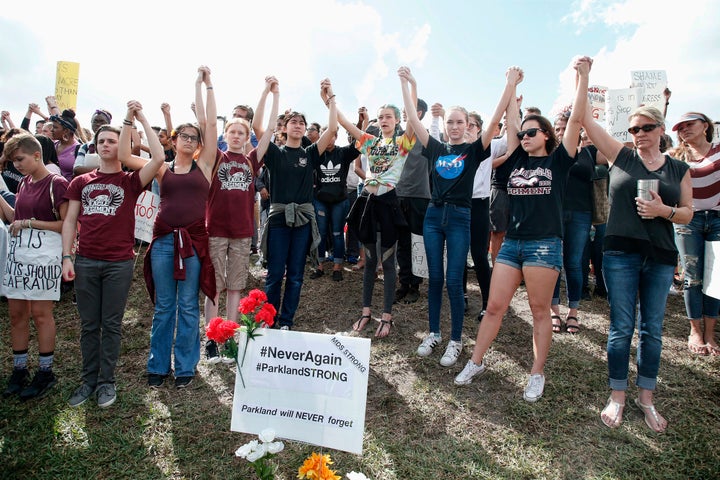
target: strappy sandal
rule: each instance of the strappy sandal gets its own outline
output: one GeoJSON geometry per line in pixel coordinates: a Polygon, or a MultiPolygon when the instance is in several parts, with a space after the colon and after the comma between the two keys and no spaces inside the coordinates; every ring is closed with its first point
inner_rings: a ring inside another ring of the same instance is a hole
{"type": "Polygon", "coordinates": [[[362,315],[357,321],[353,323],[351,327],[353,332],[358,333],[362,332],[371,318],[371,315],[362,315]]]}
{"type": "Polygon", "coordinates": [[[551,315],[552,327],[552,332],[555,333],[561,333],[563,328],[562,318],[558,315],[551,315]],[[554,323],[555,319],[556,320],[560,323],[554,323]]]}
{"type": "Polygon", "coordinates": [[[391,328],[394,324],[393,320],[387,320],[381,319],[380,324],[377,329],[375,333],[375,338],[384,338],[390,335],[391,328]]]}
{"type": "Polygon", "coordinates": [[[622,404],[614,401],[612,397],[609,397],[605,407],[601,413],[601,420],[607,427],[611,428],[615,428],[619,427],[622,422],[622,413],[625,405],[623,402],[622,404]]]}
{"type": "Polygon", "coordinates": [[[568,333],[573,335],[578,333],[580,330],[580,326],[578,318],[574,316],[569,316],[566,318],[565,325],[565,331],[568,333]],[[575,323],[574,325],[570,325],[568,322],[570,321],[574,321],[575,323]]]}
{"type": "Polygon", "coordinates": [[[657,427],[661,429],[660,417],[655,408],[654,405],[647,405],[640,402],[639,398],[636,398],[635,401],[636,406],[643,412],[646,425],[654,432],[659,434],[664,432],[667,427],[662,428],[662,430],[658,430],[652,426],[649,419],[652,419],[657,427]]]}

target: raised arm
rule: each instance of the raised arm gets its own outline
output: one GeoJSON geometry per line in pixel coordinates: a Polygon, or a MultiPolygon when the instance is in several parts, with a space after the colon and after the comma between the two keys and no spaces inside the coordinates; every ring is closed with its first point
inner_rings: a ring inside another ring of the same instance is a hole
{"type": "Polygon", "coordinates": [[[262,161],[271,141],[273,133],[273,125],[278,114],[279,106],[279,83],[275,76],[269,76],[265,78],[266,84],[260,99],[253,121],[253,128],[257,134],[259,130],[263,133],[258,139],[258,143],[256,152],[258,161],[262,161]],[[254,125],[259,116],[261,123],[263,118],[265,104],[268,93],[272,93],[273,99],[269,118],[267,128],[258,130],[254,125]]]}
{"type": "Polygon", "coordinates": [[[623,147],[623,143],[615,139],[602,127],[594,120],[590,106],[586,101],[586,106],[582,112],[584,115],[582,119],[582,125],[589,138],[601,154],[605,156],[609,165],[612,165],[623,147]]]}
{"type": "Polygon", "coordinates": [[[59,115],[62,113],[61,112],[57,104],[57,100],[56,100],[55,96],[48,96],[45,98],[48,109],[49,115],[59,115]]]}
{"type": "Polygon", "coordinates": [[[321,83],[321,98],[326,98],[325,103],[329,110],[328,126],[318,140],[317,145],[319,154],[322,155],[330,144],[333,139],[338,128],[337,110],[335,100],[335,94],[333,93],[331,81],[326,78],[321,83]]]}
{"type": "Polygon", "coordinates": [[[417,114],[417,88],[416,81],[408,67],[400,67],[398,71],[398,75],[400,79],[402,93],[405,111],[407,116],[406,134],[410,139],[414,134],[424,147],[428,145],[430,135],[422,124],[417,114]]]}
{"type": "Polygon", "coordinates": [[[203,65],[198,68],[198,77],[196,81],[196,113],[198,117],[198,121],[202,122],[200,117],[201,113],[205,116],[204,123],[206,128],[202,130],[203,139],[203,147],[198,158],[198,166],[201,167],[208,178],[210,177],[214,164],[217,152],[217,111],[213,85],[211,79],[211,73],[208,67],[203,65]],[[203,82],[206,87],[206,104],[203,109],[203,103],[201,85],[203,82]]]}
{"type": "Polygon", "coordinates": [[[165,155],[163,147],[159,140],[157,135],[150,125],[142,109],[142,105],[136,102],[138,107],[134,109],[135,117],[140,123],[146,133],[151,157],[150,161],[141,168],[139,173],[142,185],[144,186],[150,183],[159,170],[164,164],[165,155]]]}
{"type": "Polygon", "coordinates": [[[508,69],[506,73],[506,84],[502,94],[494,112],[487,124],[488,128],[482,132],[481,136],[483,148],[487,148],[493,138],[494,128],[501,120],[503,113],[505,113],[507,118],[506,123],[514,125],[516,131],[511,134],[508,130],[508,152],[514,151],[518,144],[517,135],[517,127],[519,115],[519,111],[517,106],[516,93],[517,85],[524,79],[524,73],[519,67],[513,66],[508,69]],[[513,142],[511,149],[511,142],[513,142]]]}
{"type": "Polygon", "coordinates": [[[135,111],[142,108],[139,102],[132,100],[127,103],[128,109],[123,122],[119,139],[118,152],[118,159],[122,165],[133,171],[142,169],[146,165],[147,161],[139,156],[133,154],[133,137],[137,134],[134,127],[135,111]]]}
{"type": "Polygon", "coordinates": [[[172,135],[173,128],[170,110],[172,109],[168,103],[161,103],[161,110],[163,114],[164,119],[168,136],[172,135]]]}
{"type": "Polygon", "coordinates": [[[576,71],[576,91],[571,114],[568,120],[562,142],[569,155],[574,158],[576,156],[583,115],[588,106],[588,92],[589,72],[593,61],[588,57],[583,57],[575,60],[573,67],[576,71]]]}

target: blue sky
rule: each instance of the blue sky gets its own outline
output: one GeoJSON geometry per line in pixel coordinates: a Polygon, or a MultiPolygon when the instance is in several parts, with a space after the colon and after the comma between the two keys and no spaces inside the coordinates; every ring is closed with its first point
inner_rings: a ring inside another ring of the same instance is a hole
{"type": "Polygon", "coordinates": [[[219,114],[229,115],[233,106],[242,102],[256,106],[266,74],[278,76],[281,90],[281,110],[289,107],[306,112],[309,121],[327,122],[327,113],[319,98],[319,82],[326,76],[332,80],[340,109],[353,119],[362,104],[374,113],[381,103],[401,104],[397,67],[408,64],[418,81],[419,96],[430,104],[459,105],[489,115],[503,87],[506,67],[516,64],[525,70],[526,78],[519,88],[525,99],[524,106],[537,105],[547,116],[571,98],[574,75],[569,67],[573,55],[589,55],[595,59],[590,83],[625,89],[630,83],[630,70],[665,69],[673,95],[668,116],[669,125],[686,110],[699,110],[719,120],[720,36],[720,5],[712,0],[688,0],[681,2],[638,0],[612,1],[591,0],[573,1],[332,1],[221,2],[216,0],[163,2],[125,0],[115,8],[81,0],[66,8],[57,3],[44,0],[28,3],[12,2],[0,11],[0,109],[9,111],[18,125],[30,101],[44,106],[44,96],[53,94],[56,60],[80,62],[78,118],[86,127],[95,108],[109,109],[118,120],[123,116],[127,99],[140,99],[152,124],[161,124],[160,103],[170,102],[175,124],[190,120],[197,65],[206,64],[212,69],[219,114]]]}

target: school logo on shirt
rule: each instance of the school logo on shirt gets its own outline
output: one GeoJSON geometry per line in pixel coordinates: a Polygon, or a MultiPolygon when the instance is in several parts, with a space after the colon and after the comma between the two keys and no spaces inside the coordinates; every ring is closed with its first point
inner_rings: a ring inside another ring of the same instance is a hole
{"type": "Polygon", "coordinates": [[[544,168],[539,168],[526,170],[525,168],[520,168],[512,171],[508,184],[508,194],[513,195],[542,195],[551,193],[552,177],[552,170],[544,168]]]}
{"type": "Polygon", "coordinates": [[[448,155],[439,157],[435,163],[435,167],[436,171],[441,178],[448,179],[455,179],[461,174],[464,169],[465,160],[467,155],[465,154],[459,156],[455,155],[448,155]]]}
{"type": "Polygon", "coordinates": [[[248,191],[252,180],[252,173],[249,166],[245,163],[238,163],[233,161],[221,164],[217,173],[221,186],[221,190],[235,190],[248,191]]]}
{"type": "Polygon", "coordinates": [[[98,214],[108,216],[114,216],[118,208],[122,205],[124,198],[124,191],[120,186],[109,184],[89,184],[83,188],[81,196],[81,203],[84,215],[89,215],[98,214]]]}

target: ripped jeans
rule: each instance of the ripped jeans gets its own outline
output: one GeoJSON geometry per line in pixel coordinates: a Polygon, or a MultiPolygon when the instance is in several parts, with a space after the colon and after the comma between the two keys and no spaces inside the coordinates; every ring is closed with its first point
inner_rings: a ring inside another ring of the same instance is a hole
{"type": "Polygon", "coordinates": [[[690,320],[698,320],[704,317],[717,318],[720,310],[720,300],[707,296],[702,292],[703,286],[705,255],[705,241],[720,241],[720,212],[712,210],[695,211],[692,221],[687,225],[675,225],[675,236],[684,272],[684,297],[687,315],[690,320]]]}

